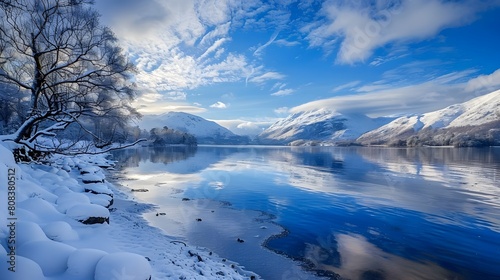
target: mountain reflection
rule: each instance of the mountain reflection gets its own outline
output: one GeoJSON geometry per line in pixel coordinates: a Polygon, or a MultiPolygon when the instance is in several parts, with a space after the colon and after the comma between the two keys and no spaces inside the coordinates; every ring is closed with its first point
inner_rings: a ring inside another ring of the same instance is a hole
{"type": "Polygon", "coordinates": [[[147,147],[126,149],[113,152],[113,159],[118,161],[121,167],[138,167],[140,162],[149,161],[153,163],[162,163],[166,164],[178,161],[186,160],[186,159],[195,155],[197,151],[197,146],[172,146],[170,147],[147,147]]]}
{"type": "Polygon", "coordinates": [[[460,279],[458,276],[434,263],[428,262],[418,262],[395,255],[386,252],[366,240],[363,236],[355,234],[350,235],[346,234],[334,234],[337,249],[326,248],[316,245],[310,244],[306,247],[305,258],[314,264],[317,269],[334,272],[339,275],[344,279],[359,279],[363,280],[374,279],[378,280],[389,279],[419,280],[426,279],[460,279]]]}

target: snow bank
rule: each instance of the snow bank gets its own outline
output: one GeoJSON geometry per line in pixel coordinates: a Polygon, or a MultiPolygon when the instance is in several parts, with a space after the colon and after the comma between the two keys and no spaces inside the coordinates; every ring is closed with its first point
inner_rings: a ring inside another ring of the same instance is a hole
{"type": "Polygon", "coordinates": [[[93,249],[80,249],[74,251],[69,257],[67,263],[68,268],[65,274],[64,279],[80,280],[94,279],[95,269],[97,264],[101,258],[107,254],[107,253],[101,250],[93,249]]]}
{"type": "Polygon", "coordinates": [[[32,260],[38,264],[42,270],[45,276],[53,276],[65,272],[67,268],[67,261],[69,256],[76,248],[63,243],[50,240],[46,240],[44,241],[36,241],[28,242],[18,248],[17,253],[18,254],[32,260]]]}
{"type": "Polygon", "coordinates": [[[0,188],[0,223],[0,279],[24,280],[61,279],[83,280],[94,279],[165,279],[251,279],[255,279],[255,274],[246,272],[236,264],[225,260],[207,251],[174,242],[159,230],[148,225],[142,216],[145,211],[153,211],[153,206],[136,203],[125,194],[120,192],[111,184],[107,182],[102,168],[110,168],[113,164],[103,156],[79,156],[75,157],[53,156],[47,165],[33,164],[17,164],[14,160],[11,151],[0,142],[0,184],[8,183],[7,170],[15,170],[16,198],[15,221],[16,227],[15,272],[9,271],[8,252],[9,229],[6,217],[12,217],[7,211],[6,198],[8,194],[6,188],[0,188]],[[89,224],[97,221],[111,223],[105,226],[89,224]],[[202,262],[187,252],[194,252],[204,260],[202,262]],[[113,205],[112,213],[108,208],[114,200],[118,200],[117,205],[113,205]],[[100,182],[86,184],[89,180],[100,182]]]}
{"type": "Polygon", "coordinates": [[[95,272],[95,280],[127,279],[132,280],[148,280],[151,276],[151,267],[145,257],[131,253],[119,252],[121,253],[115,253],[104,256],[97,264],[95,272]]]}
{"type": "Polygon", "coordinates": [[[0,279],[11,280],[43,280],[47,279],[43,274],[43,272],[39,265],[34,261],[28,258],[20,256],[16,256],[16,266],[23,269],[17,269],[15,273],[10,272],[8,269],[8,264],[3,254],[0,258],[0,279]]]}
{"type": "Polygon", "coordinates": [[[57,206],[57,209],[62,213],[66,213],[68,209],[78,204],[90,204],[90,200],[86,195],[82,193],[69,192],[61,195],[59,197],[56,202],[57,206]]]}
{"type": "Polygon", "coordinates": [[[48,238],[55,241],[66,241],[77,240],[78,238],[78,234],[67,222],[61,221],[57,221],[48,224],[43,227],[43,231],[48,238]]]}
{"type": "Polygon", "coordinates": [[[15,223],[17,227],[16,230],[16,245],[21,246],[28,242],[37,241],[44,241],[48,240],[46,235],[39,225],[33,222],[23,221],[19,221],[15,223]]]}

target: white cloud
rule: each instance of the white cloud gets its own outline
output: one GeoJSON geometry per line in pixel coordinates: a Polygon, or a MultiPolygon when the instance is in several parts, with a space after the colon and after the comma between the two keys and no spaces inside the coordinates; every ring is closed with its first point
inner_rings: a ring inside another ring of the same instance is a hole
{"type": "Polygon", "coordinates": [[[380,81],[380,82],[359,87],[359,88],[355,91],[364,93],[365,92],[370,92],[379,91],[381,90],[390,89],[394,87],[395,86],[388,83],[382,83],[385,81],[380,81]]]}
{"type": "Polygon", "coordinates": [[[276,121],[276,119],[262,120],[241,120],[238,119],[234,120],[212,120],[215,122],[228,129],[234,133],[240,135],[248,135],[252,136],[260,134],[264,130],[270,126],[270,125],[276,121]]]}
{"type": "Polygon", "coordinates": [[[203,24],[214,26],[226,22],[230,19],[232,7],[233,5],[230,0],[206,0],[200,1],[195,2],[196,9],[198,13],[201,22],[205,23],[203,24]]]}
{"type": "Polygon", "coordinates": [[[154,88],[160,91],[177,91],[197,88],[200,86],[224,82],[232,82],[240,80],[246,75],[246,70],[247,64],[246,59],[243,55],[228,54],[223,60],[214,62],[199,62],[195,57],[183,54],[180,50],[176,49],[163,51],[156,54],[151,53],[137,59],[139,67],[142,65],[143,60],[148,60],[156,56],[164,58],[161,63],[156,69],[149,72],[141,71],[136,75],[138,85],[143,88],[154,88]]]}
{"type": "Polygon", "coordinates": [[[218,50],[219,50],[220,46],[230,39],[227,38],[221,38],[217,40],[216,40],[212,46],[211,46],[200,56],[198,58],[199,61],[202,60],[207,57],[210,53],[215,52],[218,50]]]}
{"type": "Polygon", "coordinates": [[[351,89],[356,86],[360,84],[362,82],[358,80],[357,80],[355,81],[354,81],[340,85],[334,88],[332,91],[335,92],[341,91],[347,89],[351,89]]]}
{"type": "Polygon", "coordinates": [[[200,46],[204,46],[208,45],[212,42],[218,38],[225,37],[227,37],[229,33],[230,27],[231,22],[228,22],[223,24],[215,26],[214,29],[206,33],[201,39],[199,43],[200,46]]]}
{"type": "Polygon", "coordinates": [[[163,96],[157,92],[156,91],[152,91],[150,92],[145,92],[139,95],[137,99],[136,98],[136,102],[145,103],[153,103],[161,99],[162,99],[163,96]]]}
{"type": "Polygon", "coordinates": [[[278,82],[276,83],[272,86],[271,90],[281,89],[285,88],[287,84],[286,83],[278,82]]]}
{"type": "Polygon", "coordinates": [[[185,103],[186,97],[186,93],[181,91],[174,91],[164,92],[160,93],[156,91],[144,91],[139,94],[132,104],[141,113],[145,115],[152,114],[159,114],[164,113],[170,111],[177,111],[181,108],[185,108],[189,112],[200,112],[207,111],[199,105],[193,106],[185,103]]]}
{"type": "Polygon", "coordinates": [[[277,23],[268,26],[279,26],[278,22],[283,23],[281,18],[273,18],[273,5],[279,4],[263,4],[259,1],[253,0],[246,1],[218,0],[172,0],[168,1],[146,0],[142,1],[130,0],[109,0],[105,1],[97,1],[96,6],[103,15],[104,23],[111,26],[127,52],[139,70],[135,78],[140,89],[154,89],[161,92],[183,91],[217,83],[232,82],[240,81],[248,77],[251,68],[261,69],[257,72],[262,74],[264,66],[255,65],[250,66],[244,53],[232,52],[226,52],[224,48],[231,40],[230,31],[234,24],[235,28],[245,25],[251,28],[257,25],[266,24],[272,21],[277,23]],[[264,22],[253,24],[247,20],[253,12],[264,22]]]}
{"type": "MultiPolygon", "coordinates": [[[[386,85],[378,89],[374,86],[372,90],[357,94],[345,95],[306,103],[289,110],[293,113],[321,108],[327,108],[344,113],[362,113],[371,116],[384,116],[402,113],[422,113],[437,110],[446,106],[466,101],[474,97],[465,89],[471,84],[475,84],[478,78],[469,78],[475,70],[465,70],[465,71],[449,73],[421,83],[396,87],[390,87],[386,85]]],[[[488,93],[484,89],[481,94],[488,93]]]]}
{"type": "Polygon", "coordinates": [[[257,124],[250,122],[245,122],[238,124],[236,128],[240,131],[244,131],[248,132],[245,134],[249,134],[247,133],[252,132],[254,133],[256,132],[258,133],[262,132],[262,128],[257,125],[257,124]]]}
{"type": "Polygon", "coordinates": [[[272,72],[267,72],[258,76],[252,77],[248,79],[249,81],[254,83],[261,84],[268,81],[273,80],[281,80],[285,78],[285,75],[284,75],[280,73],[271,71],[272,72]]]}
{"type": "Polygon", "coordinates": [[[134,104],[140,113],[144,115],[152,115],[161,114],[172,111],[175,112],[179,112],[179,111],[193,114],[205,112],[207,110],[199,106],[193,104],[193,105],[182,102],[162,101],[157,101],[157,102],[146,104],[134,104]]]}
{"type": "Polygon", "coordinates": [[[231,92],[227,93],[226,93],[221,96],[221,99],[226,100],[233,100],[235,99],[235,95],[231,92]]]}
{"type": "Polygon", "coordinates": [[[273,33],[273,34],[270,38],[264,45],[260,46],[255,50],[253,54],[256,56],[260,56],[264,50],[266,48],[272,44],[276,39],[279,33],[279,31],[277,31],[273,33]]]}
{"type": "Polygon", "coordinates": [[[273,96],[284,96],[292,94],[295,91],[292,89],[281,89],[271,94],[273,96]]]}
{"type": "Polygon", "coordinates": [[[179,91],[170,91],[172,92],[168,92],[165,94],[164,95],[167,99],[174,100],[186,100],[186,93],[179,91]]]}
{"type": "Polygon", "coordinates": [[[283,39],[278,39],[280,40],[275,40],[274,43],[278,45],[287,47],[291,47],[295,46],[300,45],[300,42],[296,41],[290,41],[283,39]]]}
{"type": "Polygon", "coordinates": [[[226,109],[228,106],[224,103],[220,101],[217,101],[217,102],[209,106],[212,108],[222,109],[226,109]]]}
{"type": "Polygon", "coordinates": [[[475,78],[468,81],[465,89],[469,92],[476,92],[493,91],[499,88],[500,88],[500,69],[497,69],[496,71],[489,75],[481,75],[475,78]]]}
{"type": "Polygon", "coordinates": [[[274,110],[274,112],[278,115],[285,115],[289,113],[289,108],[287,107],[281,107],[274,110]]]}
{"type": "MultiPolygon", "coordinates": [[[[138,68],[139,72],[136,78],[138,86],[147,89],[155,89],[159,91],[182,91],[216,83],[239,81],[248,77],[251,67],[243,52],[227,52],[222,46],[231,40],[230,32],[232,28],[271,29],[278,30],[290,22],[290,12],[286,7],[293,3],[269,3],[256,0],[241,1],[227,0],[171,0],[167,1],[147,0],[140,1],[132,0],[109,0],[105,1],[96,1],[96,7],[103,15],[104,24],[111,26],[138,68]]],[[[276,39],[277,31],[267,43],[258,49],[256,55],[276,39]]],[[[253,65],[254,68],[260,69],[257,73],[263,74],[263,66],[253,65]]],[[[264,76],[254,82],[264,81],[264,76]]]]}
{"type": "Polygon", "coordinates": [[[433,37],[445,28],[460,26],[471,22],[477,13],[492,5],[498,5],[498,1],[488,1],[470,0],[466,1],[424,0],[418,1],[410,0],[390,1],[377,1],[377,5],[371,5],[369,1],[328,1],[324,3],[322,8],[323,22],[308,24],[301,31],[306,33],[311,47],[324,47],[327,52],[331,52],[334,46],[340,45],[336,60],[340,64],[350,64],[365,60],[373,54],[374,50],[389,43],[418,41],[433,37]]]}

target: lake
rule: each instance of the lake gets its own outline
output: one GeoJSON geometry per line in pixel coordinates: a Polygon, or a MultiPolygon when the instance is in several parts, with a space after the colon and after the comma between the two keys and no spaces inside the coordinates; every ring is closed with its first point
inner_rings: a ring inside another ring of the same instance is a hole
{"type": "Polygon", "coordinates": [[[152,225],[162,228],[167,235],[207,248],[226,258],[236,261],[267,279],[316,279],[320,275],[335,279],[500,279],[500,148],[423,148],[405,149],[374,147],[270,147],[248,146],[200,146],[195,147],[138,148],[113,152],[114,159],[119,161],[124,178],[122,183],[132,189],[147,189],[147,192],[134,192],[135,197],[141,201],[158,205],[157,212],[144,215],[152,225]],[[312,275],[307,270],[320,271],[312,275]]]}

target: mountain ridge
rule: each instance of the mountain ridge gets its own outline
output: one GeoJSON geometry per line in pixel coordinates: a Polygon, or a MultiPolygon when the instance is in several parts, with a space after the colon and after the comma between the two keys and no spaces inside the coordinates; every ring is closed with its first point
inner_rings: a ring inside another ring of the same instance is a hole
{"type": "Polygon", "coordinates": [[[358,143],[366,145],[381,144],[410,146],[421,145],[443,145],[466,146],[485,145],[489,143],[494,144],[497,140],[495,129],[500,129],[500,89],[462,103],[455,104],[442,109],[430,112],[397,118],[393,121],[385,125],[361,135],[357,140],[358,143]]]}
{"type": "Polygon", "coordinates": [[[143,129],[161,128],[166,127],[194,135],[197,139],[198,144],[245,144],[249,142],[248,137],[238,135],[212,121],[210,121],[198,116],[183,112],[169,112],[164,114],[144,116],[139,125],[143,129]]]}
{"type": "Polygon", "coordinates": [[[309,143],[325,145],[342,142],[352,142],[364,133],[380,126],[381,119],[373,119],[361,114],[343,114],[339,112],[323,108],[301,112],[292,114],[287,117],[276,122],[260,134],[259,138],[261,142],[272,141],[284,144],[305,144],[309,143]]]}

